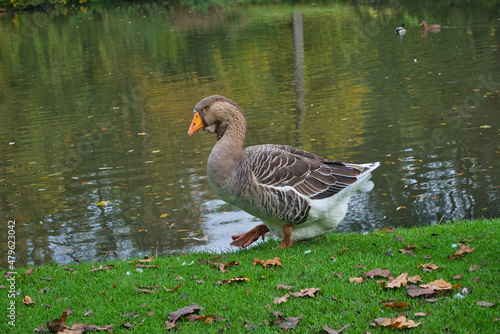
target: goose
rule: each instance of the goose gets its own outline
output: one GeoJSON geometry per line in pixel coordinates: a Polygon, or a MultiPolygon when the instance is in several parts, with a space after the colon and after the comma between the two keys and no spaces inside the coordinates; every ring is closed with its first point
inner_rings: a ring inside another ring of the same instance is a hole
{"type": "Polygon", "coordinates": [[[401,26],[396,28],[395,30],[395,34],[398,35],[402,36],[405,35],[406,31],[405,26],[404,24],[401,24],[401,26]]]}
{"type": "Polygon", "coordinates": [[[442,25],[436,24],[426,25],[428,24],[424,21],[423,21],[418,25],[420,26],[424,25],[424,30],[440,30],[440,26],[442,25]]]}
{"type": "Polygon", "coordinates": [[[263,224],[258,225],[249,231],[232,237],[231,245],[239,247],[247,247],[270,231],[280,238],[282,248],[293,246],[292,242],[312,239],[332,232],[345,217],[352,194],[357,191],[370,191],[373,187],[373,182],[369,180],[372,173],[381,163],[352,164],[327,160],[313,154],[290,146],[273,144],[259,145],[246,147],[248,125],[244,113],[238,104],[220,94],[204,98],[195,105],[193,119],[188,131],[190,136],[202,129],[216,134],[216,140],[207,162],[207,174],[209,183],[214,193],[224,201],[234,205],[262,220],[263,224]]]}

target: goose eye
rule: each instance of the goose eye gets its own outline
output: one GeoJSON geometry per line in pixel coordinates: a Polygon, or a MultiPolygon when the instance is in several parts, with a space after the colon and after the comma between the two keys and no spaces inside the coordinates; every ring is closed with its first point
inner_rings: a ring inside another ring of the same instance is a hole
{"type": "Polygon", "coordinates": [[[203,111],[207,111],[208,110],[208,106],[204,106],[203,109],[203,111]]]}

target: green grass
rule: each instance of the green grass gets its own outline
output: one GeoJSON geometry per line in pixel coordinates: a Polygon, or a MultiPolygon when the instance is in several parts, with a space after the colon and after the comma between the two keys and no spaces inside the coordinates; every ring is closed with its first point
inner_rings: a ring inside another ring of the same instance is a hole
{"type": "Polygon", "coordinates": [[[9,282],[3,277],[0,302],[2,313],[1,332],[18,333],[29,333],[46,322],[59,318],[64,310],[71,306],[72,312],[65,322],[70,325],[76,322],[101,326],[114,324],[113,333],[126,333],[130,331],[121,325],[127,322],[133,325],[133,333],[164,333],[169,313],[194,303],[203,307],[201,315],[216,315],[221,318],[210,323],[180,319],[175,322],[186,333],[239,333],[244,332],[271,333],[284,331],[275,322],[274,312],[283,312],[284,317],[302,317],[292,331],[298,333],[317,333],[325,325],[332,329],[339,329],[348,324],[343,333],[391,333],[396,329],[370,326],[374,318],[396,317],[403,314],[408,318],[422,323],[415,329],[409,329],[417,333],[500,333],[499,308],[500,257],[499,248],[500,219],[440,224],[423,228],[397,229],[391,232],[383,231],[366,234],[334,234],[308,242],[297,243],[291,249],[277,249],[278,240],[270,240],[251,248],[222,254],[219,262],[228,263],[235,260],[239,265],[230,266],[225,273],[207,263],[218,255],[211,253],[195,253],[156,258],[151,263],[159,267],[139,269],[125,261],[112,261],[101,263],[70,264],[66,266],[75,269],[73,273],[54,263],[32,267],[35,272],[25,277],[26,268],[18,269],[15,288],[21,294],[15,298],[16,314],[15,327],[8,325],[6,319],[7,314],[9,282]],[[394,277],[408,271],[409,276],[421,275],[424,284],[441,278],[453,285],[461,283],[460,287],[439,296],[444,298],[432,303],[408,296],[404,287],[397,289],[382,289],[376,279],[368,279],[361,284],[348,282],[350,277],[361,277],[362,273],[377,268],[388,268],[394,277]],[[287,302],[275,306],[273,299],[284,295],[289,291],[276,289],[278,283],[293,286],[292,293],[305,288],[322,288],[314,297],[289,298],[287,302]],[[473,252],[455,260],[447,259],[461,247],[452,248],[460,242],[475,248],[473,252]],[[392,298],[399,302],[407,301],[410,306],[402,310],[394,310],[384,307],[380,301],[392,298]],[[281,266],[267,268],[252,263],[253,259],[267,260],[280,257],[281,266]],[[239,283],[217,285],[216,281],[248,276],[250,280],[239,283]],[[444,268],[426,273],[417,265],[431,262],[444,268]],[[137,286],[160,286],[154,294],[139,292],[133,288],[137,286]],[[415,246],[414,257],[397,251],[408,245],[415,246]],[[92,266],[115,265],[110,270],[88,272],[92,266]],[[465,286],[473,292],[461,298],[454,297],[465,286]],[[24,305],[21,300],[26,296],[31,297],[36,304],[24,305]],[[476,305],[478,301],[494,302],[493,308],[476,305]],[[419,312],[431,312],[425,317],[413,316],[419,312]],[[172,290],[179,283],[183,284],[175,291],[166,291],[162,286],[172,290]],[[471,272],[469,267],[479,265],[481,269],[471,272]],[[82,317],[91,308],[92,315],[82,317]],[[452,278],[463,273],[461,280],[452,278]],[[244,326],[257,326],[252,330],[244,326]],[[147,315],[149,309],[155,314],[147,315]]]}

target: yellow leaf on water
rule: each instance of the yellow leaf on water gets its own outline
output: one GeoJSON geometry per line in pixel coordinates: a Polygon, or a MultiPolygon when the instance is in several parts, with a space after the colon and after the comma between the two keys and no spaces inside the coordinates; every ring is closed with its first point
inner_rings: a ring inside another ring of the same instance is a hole
{"type": "Polygon", "coordinates": [[[99,201],[101,202],[97,202],[96,205],[100,206],[104,206],[109,204],[112,202],[108,201],[99,201]]]}
{"type": "Polygon", "coordinates": [[[491,128],[491,126],[489,125],[483,125],[481,126],[480,127],[480,128],[485,129],[491,128]]]}
{"type": "Polygon", "coordinates": [[[164,214],[163,213],[160,217],[160,218],[164,218],[170,215],[167,213],[164,214]]]}

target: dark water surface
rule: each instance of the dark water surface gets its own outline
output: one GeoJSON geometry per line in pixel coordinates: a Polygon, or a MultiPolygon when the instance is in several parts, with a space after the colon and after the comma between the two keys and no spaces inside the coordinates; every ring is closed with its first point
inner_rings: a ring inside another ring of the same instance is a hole
{"type": "Polygon", "coordinates": [[[204,11],[172,9],[150,5],[3,14],[0,18],[0,214],[4,231],[0,240],[1,267],[7,265],[7,222],[16,219],[16,265],[40,264],[52,259],[61,263],[86,261],[180,251],[229,249],[230,235],[248,230],[259,221],[214,197],[206,177],[206,161],[216,138],[207,133],[187,135],[194,105],[203,97],[218,93],[229,97],[241,105],[249,119],[249,144],[275,143],[296,146],[325,157],[348,162],[383,162],[374,175],[375,190],[354,197],[346,218],[337,231],[371,231],[388,226],[426,225],[445,220],[500,216],[500,3],[479,1],[473,3],[391,2],[370,6],[339,3],[326,6],[262,6],[215,8],[204,11]],[[426,32],[418,24],[422,20],[443,25],[439,32],[426,32]],[[403,38],[395,36],[394,29],[404,21],[408,32],[403,38]]]}

